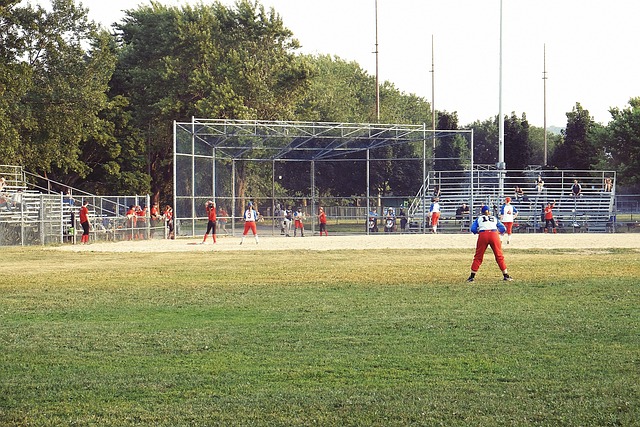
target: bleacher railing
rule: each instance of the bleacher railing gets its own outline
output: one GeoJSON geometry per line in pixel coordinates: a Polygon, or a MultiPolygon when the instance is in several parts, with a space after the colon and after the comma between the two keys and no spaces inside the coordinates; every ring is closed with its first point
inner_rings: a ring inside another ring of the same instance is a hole
{"type": "Polygon", "coordinates": [[[22,170],[20,166],[0,165],[0,174],[8,184],[0,193],[0,246],[57,244],[80,241],[78,237],[82,232],[79,220],[79,210],[85,200],[88,202],[90,229],[90,241],[146,239],[166,237],[166,228],[163,218],[151,218],[147,209],[138,215],[127,215],[130,206],[150,207],[150,199],[148,195],[121,196],[99,196],[88,193],[22,170]]]}

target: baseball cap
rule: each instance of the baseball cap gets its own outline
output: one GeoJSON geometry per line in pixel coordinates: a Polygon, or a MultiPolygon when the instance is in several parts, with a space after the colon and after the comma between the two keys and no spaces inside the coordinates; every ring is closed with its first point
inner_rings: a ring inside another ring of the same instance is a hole
{"type": "Polygon", "coordinates": [[[488,206],[484,205],[481,209],[481,213],[488,212],[490,212],[490,208],[488,206]]]}
{"type": "Polygon", "coordinates": [[[507,203],[511,202],[511,198],[510,197],[506,197],[505,200],[506,204],[507,203]]]}

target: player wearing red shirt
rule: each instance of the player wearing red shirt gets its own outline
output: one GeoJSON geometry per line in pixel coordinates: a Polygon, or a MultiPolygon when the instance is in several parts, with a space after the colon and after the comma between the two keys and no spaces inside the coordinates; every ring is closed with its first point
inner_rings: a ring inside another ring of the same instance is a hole
{"type": "Polygon", "coordinates": [[[211,232],[213,238],[213,242],[215,245],[216,241],[216,209],[215,204],[211,199],[205,203],[205,207],[208,215],[208,223],[206,232],[205,232],[203,240],[201,244],[203,244],[206,242],[208,234],[211,232]]]}
{"type": "Polygon", "coordinates": [[[328,236],[328,233],[326,229],[327,220],[326,215],[322,207],[320,207],[319,210],[319,232],[321,237],[324,231],[325,236],[328,236]]]}
{"type": "Polygon", "coordinates": [[[88,200],[84,200],[82,206],[79,211],[80,223],[83,229],[83,233],[81,239],[81,243],[85,244],[89,243],[89,234],[90,226],[88,217],[89,213],[88,206],[88,200]]]}
{"type": "Polygon", "coordinates": [[[556,203],[555,199],[553,203],[547,203],[546,207],[544,209],[545,226],[544,231],[546,233],[548,232],[548,228],[551,227],[553,233],[557,233],[556,227],[556,223],[553,214],[553,209],[555,206],[555,201],[556,203]]]}

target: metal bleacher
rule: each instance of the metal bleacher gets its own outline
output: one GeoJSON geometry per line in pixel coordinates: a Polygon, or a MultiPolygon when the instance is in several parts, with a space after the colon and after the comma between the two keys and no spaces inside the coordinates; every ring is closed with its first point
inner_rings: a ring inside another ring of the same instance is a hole
{"type": "Polygon", "coordinates": [[[479,167],[472,171],[431,171],[424,186],[417,194],[408,211],[410,231],[423,232],[425,220],[428,224],[428,210],[434,195],[438,194],[442,214],[438,232],[467,232],[470,221],[478,214],[478,209],[483,205],[487,205],[498,215],[500,206],[504,203],[504,197],[509,196],[519,213],[514,226],[515,232],[542,232],[544,226],[543,211],[546,204],[555,202],[554,213],[559,232],[615,232],[615,190],[616,176],[614,171],[554,170],[533,169],[500,171],[490,167],[479,167]],[[470,206],[470,213],[462,217],[455,212],[464,202],[470,206]],[[575,178],[583,188],[579,196],[573,196],[571,188],[575,178]],[[612,185],[611,191],[605,191],[604,182],[607,177],[611,177],[612,185]],[[524,197],[516,197],[514,189],[517,185],[524,190],[524,197]],[[539,192],[536,184],[539,176],[545,183],[539,192]],[[500,192],[501,173],[503,182],[504,194],[500,192]]]}
{"type": "MultiPolygon", "coordinates": [[[[81,233],[78,212],[83,200],[88,200],[90,228],[90,240],[113,240],[139,238],[149,238],[153,233],[148,213],[138,221],[134,221],[137,227],[127,226],[126,212],[129,205],[149,206],[149,196],[97,196],[48,179],[39,175],[26,172],[20,166],[0,165],[0,177],[5,177],[5,184],[0,193],[0,246],[57,244],[66,242],[75,243],[77,238],[81,233]]],[[[164,236],[164,228],[160,226],[161,232],[156,234],[164,236]]]]}

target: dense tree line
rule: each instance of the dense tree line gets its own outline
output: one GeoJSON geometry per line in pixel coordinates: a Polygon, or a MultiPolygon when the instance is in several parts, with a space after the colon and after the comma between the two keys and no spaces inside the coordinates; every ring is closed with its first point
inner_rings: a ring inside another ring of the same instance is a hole
{"type": "MultiPolygon", "coordinates": [[[[165,200],[170,199],[172,174],[172,121],[189,121],[192,116],[212,118],[349,122],[375,122],[375,80],[356,63],[324,55],[314,56],[298,54],[298,43],[275,10],[266,10],[257,2],[241,0],[231,7],[218,3],[168,8],[156,2],[133,9],[109,31],[88,20],[87,11],[71,0],[52,0],[52,11],[10,0],[1,0],[0,13],[0,164],[18,164],[62,183],[100,194],[149,193],[165,200]]],[[[561,135],[549,135],[549,167],[581,169],[611,168],[619,171],[619,183],[637,189],[640,183],[640,98],[632,98],[627,109],[612,109],[609,125],[597,124],[579,103],[567,115],[567,126],[561,135]]],[[[421,147],[396,146],[376,150],[372,167],[372,184],[381,193],[403,193],[410,190],[402,186],[422,173],[410,162],[383,159],[421,157],[421,147]]],[[[518,117],[515,112],[505,118],[505,155],[508,169],[518,169],[543,162],[543,130],[529,125],[525,113],[518,117]]],[[[397,90],[389,81],[381,84],[381,122],[423,124],[432,127],[429,101],[397,90]]],[[[497,117],[463,126],[474,129],[474,163],[497,163],[497,117]]],[[[316,183],[322,194],[345,195],[357,190],[337,182],[335,178],[361,173],[346,162],[319,164],[316,183]]],[[[439,170],[463,166],[470,153],[467,141],[458,137],[440,140],[433,155],[439,170]]],[[[252,182],[252,164],[239,167],[240,191],[258,191],[259,180],[252,182]]],[[[457,113],[442,111],[437,112],[437,129],[459,129],[457,113]]],[[[294,174],[305,165],[297,165],[284,172],[294,174]]]]}

